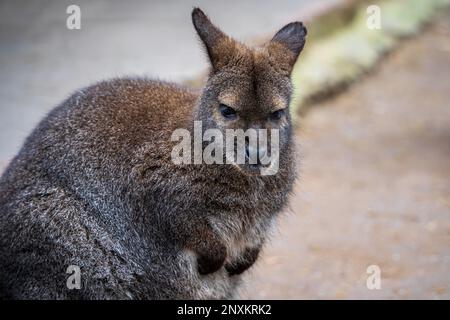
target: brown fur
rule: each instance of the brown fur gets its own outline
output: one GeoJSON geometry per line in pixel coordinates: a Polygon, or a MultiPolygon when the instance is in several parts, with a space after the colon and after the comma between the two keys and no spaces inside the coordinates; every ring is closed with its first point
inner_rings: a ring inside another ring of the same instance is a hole
{"type": "Polygon", "coordinates": [[[289,111],[278,121],[268,119],[273,111],[288,107],[291,93],[290,72],[304,44],[306,29],[299,23],[287,24],[265,47],[251,49],[229,38],[213,25],[199,9],[193,9],[193,22],[211,60],[212,68],[207,84],[201,94],[175,85],[143,79],[118,79],[99,83],[77,92],[50,113],[34,131],[0,180],[0,247],[1,263],[0,288],[4,297],[18,298],[224,298],[232,296],[240,274],[254,263],[275,217],[285,206],[295,178],[295,164],[289,111]],[[193,120],[202,120],[204,129],[251,128],[280,128],[280,171],[274,176],[258,176],[246,165],[176,165],[171,160],[171,133],[180,127],[192,131],[193,120]],[[84,286],[80,291],[70,291],[65,287],[66,267],[71,264],[81,266],[84,286]],[[230,122],[217,111],[220,103],[230,104],[237,112],[238,118],[230,122]]]}

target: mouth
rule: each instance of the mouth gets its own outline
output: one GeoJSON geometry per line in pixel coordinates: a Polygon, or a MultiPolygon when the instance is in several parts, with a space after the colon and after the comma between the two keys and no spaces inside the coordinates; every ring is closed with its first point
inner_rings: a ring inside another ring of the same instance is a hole
{"type": "Polygon", "coordinates": [[[247,165],[246,165],[248,169],[248,171],[253,172],[251,173],[259,174],[261,170],[263,167],[262,165],[258,164],[249,164],[247,165]]]}
{"type": "Polygon", "coordinates": [[[261,171],[265,166],[261,164],[251,164],[248,158],[246,158],[244,163],[238,163],[234,161],[228,162],[230,164],[241,172],[247,175],[253,176],[260,175],[261,171]]]}
{"type": "Polygon", "coordinates": [[[260,163],[255,164],[251,163],[248,162],[250,161],[246,161],[246,163],[237,165],[243,171],[247,174],[253,176],[261,175],[262,170],[267,167],[269,167],[269,165],[264,165],[260,163]]]}
{"type": "MultiPolygon", "coordinates": [[[[250,157],[249,153],[245,152],[242,156],[243,156],[239,162],[233,153],[232,155],[225,154],[226,163],[231,164],[237,169],[243,173],[250,176],[254,176],[267,175],[267,173],[273,165],[271,162],[267,163],[263,163],[258,157],[257,159],[250,157]]],[[[270,173],[271,176],[274,173],[270,173]]]]}

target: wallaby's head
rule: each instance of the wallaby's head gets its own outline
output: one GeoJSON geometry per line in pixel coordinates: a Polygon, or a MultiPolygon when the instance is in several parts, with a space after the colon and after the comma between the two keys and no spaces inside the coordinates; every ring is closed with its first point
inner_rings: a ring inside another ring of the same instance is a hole
{"type": "MultiPolygon", "coordinates": [[[[260,48],[250,48],[241,43],[234,40],[217,28],[200,9],[195,8],[192,13],[193,24],[206,49],[211,65],[211,71],[193,119],[202,121],[203,130],[210,129],[220,129],[226,136],[226,129],[241,129],[245,131],[249,129],[268,129],[268,140],[270,140],[270,129],[279,129],[279,153],[281,158],[284,149],[290,148],[291,132],[291,122],[289,106],[292,89],[290,78],[291,71],[305,43],[306,29],[301,22],[295,22],[288,24],[276,33],[273,39],[260,48]]],[[[261,146],[247,146],[246,155],[255,155],[258,160],[256,164],[244,164],[237,167],[248,173],[254,172],[261,164],[259,160],[269,150],[261,146]]]]}

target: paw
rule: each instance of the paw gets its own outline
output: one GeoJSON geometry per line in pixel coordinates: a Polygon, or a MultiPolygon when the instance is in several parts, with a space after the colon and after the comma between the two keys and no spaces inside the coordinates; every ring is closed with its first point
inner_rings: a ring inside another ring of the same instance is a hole
{"type": "Polygon", "coordinates": [[[260,248],[254,247],[256,248],[247,248],[242,257],[239,261],[225,264],[225,268],[230,276],[237,275],[241,274],[253,265],[257,259],[259,254],[260,248]]]}
{"type": "Polygon", "coordinates": [[[210,251],[206,253],[199,253],[197,260],[198,270],[201,275],[204,275],[216,272],[224,265],[226,257],[226,249],[223,245],[223,247],[217,247],[214,251],[210,251]]]}

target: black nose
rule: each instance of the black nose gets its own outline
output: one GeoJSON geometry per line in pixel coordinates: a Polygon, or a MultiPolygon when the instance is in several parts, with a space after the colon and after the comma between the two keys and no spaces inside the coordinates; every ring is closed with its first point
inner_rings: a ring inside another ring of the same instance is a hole
{"type": "Polygon", "coordinates": [[[249,144],[247,140],[246,142],[245,149],[246,160],[249,164],[253,165],[258,166],[262,165],[261,159],[265,156],[265,148],[259,148],[258,146],[254,146],[249,144]]]}

